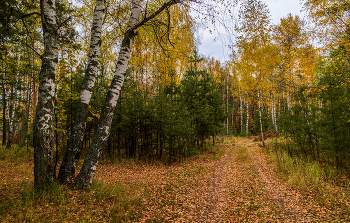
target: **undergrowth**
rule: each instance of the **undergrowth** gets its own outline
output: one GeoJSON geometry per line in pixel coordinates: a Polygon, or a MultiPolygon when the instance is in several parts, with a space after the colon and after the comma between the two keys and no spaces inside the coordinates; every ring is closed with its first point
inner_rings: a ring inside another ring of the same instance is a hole
{"type": "Polygon", "coordinates": [[[280,141],[276,141],[270,144],[264,151],[269,154],[276,166],[276,170],[279,176],[290,185],[296,186],[302,190],[307,194],[315,198],[315,199],[320,205],[329,207],[330,208],[343,209],[344,214],[350,214],[350,209],[346,206],[350,199],[350,180],[347,175],[343,170],[340,170],[333,166],[324,162],[317,161],[311,157],[296,153],[291,153],[290,150],[291,145],[287,146],[285,142],[280,141]]]}
{"type": "Polygon", "coordinates": [[[65,221],[72,222],[97,222],[102,220],[112,222],[135,221],[142,216],[143,204],[141,201],[142,196],[133,194],[127,189],[120,185],[113,185],[100,183],[95,181],[90,190],[86,192],[72,190],[66,186],[58,185],[54,184],[49,191],[37,193],[33,189],[32,183],[23,184],[22,191],[19,196],[15,197],[0,205],[0,221],[5,222],[9,221],[26,222],[61,222],[65,221]]]}
{"type": "Polygon", "coordinates": [[[34,149],[31,147],[22,146],[17,144],[14,144],[10,147],[12,148],[6,148],[6,145],[1,145],[0,148],[0,160],[4,160],[12,162],[21,162],[33,159],[34,149]]]}

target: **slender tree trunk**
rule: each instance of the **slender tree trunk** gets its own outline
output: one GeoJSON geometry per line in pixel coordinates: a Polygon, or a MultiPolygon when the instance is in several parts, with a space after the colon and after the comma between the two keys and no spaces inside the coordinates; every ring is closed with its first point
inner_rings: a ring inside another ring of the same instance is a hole
{"type": "Polygon", "coordinates": [[[102,109],[97,129],[94,135],[86,157],[84,161],[83,166],[75,180],[76,187],[79,189],[88,189],[90,186],[96,170],[100,156],[110,133],[110,130],[115,106],[116,106],[120,91],[124,82],[127,66],[132,50],[133,41],[137,31],[130,28],[137,24],[141,13],[141,4],[142,0],[132,0],[131,16],[129,22],[129,26],[126,31],[121,46],[116,68],[115,74],[113,78],[102,109]]]}
{"type": "Polygon", "coordinates": [[[288,108],[290,111],[291,107],[291,99],[290,92],[288,89],[287,96],[287,102],[288,108]]]}
{"type": "Polygon", "coordinates": [[[26,118],[26,136],[25,142],[27,146],[27,154],[29,151],[29,133],[30,125],[31,121],[30,112],[32,97],[32,87],[31,83],[34,71],[33,70],[33,63],[29,58],[29,62],[31,63],[31,74],[29,78],[28,76],[28,89],[27,93],[28,95],[27,99],[28,99],[27,105],[26,118]]]}
{"type": "Polygon", "coordinates": [[[264,140],[263,129],[262,120],[261,105],[261,96],[259,90],[258,92],[258,98],[259,114],[259,119],[260,123],[261,137],[263,146],[265,146],[264,140]]]}
{"type": "Polygon", "coordinates": [[[86,121],[88,113],[88,107],[90,102],[93,89],[98,72],[98,68],[100,53],[101,35],[101,31],[103,22],[104,14],[104,7],[103,0],[97,0],[95,8],[93,22],[91,30],[91,40],[89,53],[88,58],[88,65],[83,83],[82,88],[76,110],[76,115],[74,124],[71,135],[68,142],[66,152],[61,165],[58,176],[58,180],[61,182],[65,182],[69,178],[74,177],[76,166],[79,159],[80,154],[81,150],[81,146],[84,138],[84,134],[86,129],[86,121]]]}
{"type": "Polygon", "coordinates": [[[247,109],[247,114],[246,129],[246,136],[248,139],[249,135],[249,108],[248,95],[247,97],[247,101],[246,105],[247,109]]]}
{"type": "Polygon", "coordinates": [[[13,132],[13,115],[14,111],[13,98],[13,86],[12,86],[10,95],[10,100],[8,101],[7,110],[7,114],[9,126],[8,137],[6,148],[11,148],[12,144],[13,132]]]}
{"type": "Polygon", "coordinates": [[[234,126],[234,121],[235,113],[234,108],[235,110],[234,101],[234,97],[233,95],[232,103],[232,107],[231,122],[232,126],[234,126]]]}
{"type": "MultiPolygon", "coordinates": [[[[34,107],[35,108],[37,104],[37,96],[36,79],[36,72],[34,70],[35,56],[33,51],[32,58],[32,66],[31,64],[32,70],[32,104],[33,108],[32,113],[32,117],[30,118],[34,118],[35,116],[35,111],[34,107]]],[[[35,44],[34,39],[32,44],[33,50],[35,46],[35,44]]]]}
{"type": "Polygon", "coordinates": [[[11,148],[12,144],[13,137],[14,131],[14,117],[15,111],[17,107],[17,94],[18,84],[19,74],[20,58],[20,54],[18,54],[18,62],[16,76],[16,81],[14,86],[12,86],[11,93],[11,101],[10,109],[8,109],[9,130],[9,135],[7,143],[7,148],[11,148]]]}
{"type": "MultiPolygon", "coordinates": [[[[55,158],[54,173],[56,173],[56,169],[58,164],[58,159],[59,145],[59,141],[57,129],[58,127],[58,117],[56,112],[56,110],[54,114],[55,120],[55,125],[56,127],[54,133],[55,131],[55,158]]],[[[56,176],[56,175],[57,174],[53,175],[56,176]]]]}
{"type": "Polygon", "coordinates": [[[6,97],[7,99],[6,88],[6,70],[5,68],[3,75],[2,88],[3,86],[3,132],[2,145],[4,146],[6,143],[6,137],[7,131],[6,126],[7,128],[6,121],[6,116],[7,106],[7,102],[6,97]]]}
{"type": "MultiPolygon", "coordinates": [[[[227,75],[226,86],[226,111],[228,114],[228,106],[229,108],[228,101],[228,96],[229,98],[228,93],[228,77],[227,75]]],[[[229,119],[228,117],[230,116],[227,116],[226,125],[227,131],[227,135],[229,132],[229,119]]]]}
{"type": "Polygon", "coordinates": [[[240,109],[241,123],[241,128],[240,132],[244,131],[243,130],[243,106],[242,97],[240,94],[240,109]]]}
{"type": "Polygon", "coordinates": [[[276,101],[275,94],[273,94],[273,108],[274,122],[276,132],[278,129],[277,122],[276,107],[276,101]]]}
{"type": "Polygon", "coordinates": [[[41,56],[42,60],[41,70],[39,76],[39,87],[38,104],[37,104],[33,135],[34,153],[34,187],[38,190],[42,190],[48,187],[54,179],[53,146],[53,119],[55,95],[55,78],[58,60],[58,38],[56,18],[55,0],[41,0],[40,3],[41,10],[44,41],[44,54],[41,56]]]}

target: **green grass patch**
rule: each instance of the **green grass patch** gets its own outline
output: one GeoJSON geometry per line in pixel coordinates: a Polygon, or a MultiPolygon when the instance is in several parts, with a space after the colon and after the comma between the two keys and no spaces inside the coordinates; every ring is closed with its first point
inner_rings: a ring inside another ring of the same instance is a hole
{"type": "Polygon", "coordinates": [[[277,168],[276,171],[279,176],[290,185],[296,186],[302,190],[306,194],[315,198],[316,201],[321,205],[331,209],[337,210],[338,213],[349,215],[350,211],[348,204],[350,201],[350,180],[344,172],[327,163],[322,163],[309,157],[300,154],[292,156],[285,150],[286,146],[280,143],[276,143],[263,150],[270,155],[271,160],[275,163],[277,168]]]}
{"type": "Polygon", "coordinates": [[[33,183],[23,182],[16,186],[16,190],[21,191],[19,195],[9,196],[0,206],[0,221],[3,222],[62,222],[66,221],[71,222],[98,222],[102,221],[121,222],[129,222],[136,221],[142,217],[143,205],[142,200],[144,193],[135,194],[133,189],[127,188],[127,189],[120,185],[112,185],[94,181],[89,192],[72,190],[69,187],[55,184],[53,184],[50,190],[38,193],[33,190],[33,183]]]}
{"type": "Polygon", "coordinates": [[[33,159],[34,150],[32,147],[28,147],[28,150],[26,146],[22,146],[17,144],[13,144],[11,148],[6,148],[6,145],[1,145],[0,148],[0,160],[5,160],[16,163],[22,162],[24,161],[33,159]]]}
{"type": "Polygon", "coordinates": [[[250,157],[248,152],[247,149],[248,148],[238,148],[237,151],[237,155],[236,160],[239,162],[249,162],[251,161],[251,157],[250,157]]]}

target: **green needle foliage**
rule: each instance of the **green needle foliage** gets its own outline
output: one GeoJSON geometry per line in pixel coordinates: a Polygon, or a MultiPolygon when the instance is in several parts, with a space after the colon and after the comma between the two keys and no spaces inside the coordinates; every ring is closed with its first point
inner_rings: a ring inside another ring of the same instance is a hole
{"type": "Polygon", "coordinates": [[[124,158],[135,158],[148,160],[165,159],[171,162],[178,161],[188,155],[197,154],[203,148],[205,140],[217,134],[221,128],[225,117],[222,102],[223,97],[215,80],[210,74],[204,71],[189,70],[184,75],[180,83],[176,83],[174,73],[171,71],[169,75],[171,80],[169,84],[164,86],[160,86],[156,92],[150,92],[145,88],[141,87],[132,78],[128,78],[124,84],[122,93],[117,105],[113,121],[111,136],[107,148],[107,152],[110,156],[117,159],[124,158]]]}
{"type": "Polygon", "coordinates": [[[299,103],[292,107],[290,110],[286,109],[279,119],[281,129],[287,137],[293,140],[295,147],[288,149],[291,154],[297,153],[330,162],[339,168],[343,168],[347,167],[349,163],[350,147],[350,116],[349,101],[350,101],[348,63],[348,54],[341,47],[332,51],[331,55],[325,59],[319,62],[319,82],[312,88],[305,87],[301,88],[297,95],[297,100],[299,103]]]}

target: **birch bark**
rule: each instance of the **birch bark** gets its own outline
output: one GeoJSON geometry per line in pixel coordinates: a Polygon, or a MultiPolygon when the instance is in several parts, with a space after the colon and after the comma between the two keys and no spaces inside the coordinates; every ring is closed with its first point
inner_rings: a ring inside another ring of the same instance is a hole
{"type": "Polygon", "coordinates": [[[240,109],[241,123],[241,132],[243,132],[243,108],[242,97],[240,94],[240,109]]]}
{"type": "Polygon", "coordinates": [[[2,117],[3,115],[3,129],[2,134],[3,132],[2,139],[2,145],[4,146],[6,143],[6,132],[7,134],[6,125],[6,116],[7,106],[7,102],[6,97],[7,99],[6,86],[6,68],[4,68],[2,83],[3,92],[2,99],[3,97],[2,103],[3,101],[3,112],[2,117]]]}
{"type": "Polygon", "coordinates": [[[9,101],[8,117],[9,123],[9,131],[7,144],[6,148],[11,148],[14,131],[14,117],[15,111],[17,107],[17,97],[18,81],[19,75],[20,57],[20,52],[18,55],[18,60],[16,76],[16,81],[14,87],[12,85],[11,94],[11,101],[9,101]]]}
{"type": "Polygon", "coordinates": [[[125,33],[120,50],[119,56],[116,67],[116,70],[113,78],[102,109],[98,125],[82,167],[79,173],[75,179],[75,184],[78,189],[88,189],[90,186],[95,173],[102,150],[105,145],[110,133],[110,129],[112,121],[114,110],[124,81],[128,63],[132,50],[133,41],[136,34],[136,30],[132,28],[138,23],[141,12],[141,4],[144,0],[133,0],[132,3],[131,14],[128,27],[125,33]]]}
{"type": "Polygon", "coordinates": [[[277,113],[276,106],[277,108],[276,103],[276,99],[275,94],[273,95],[274,101],[274,116],[275,126],[275,130],[278,131],[277,117],[277,113]]]}
{"type": "Polygon", "coordinates": [[[247,97],[247,101],[246,105],[247,109],[247,114],[246,129],[246,136],[248,139],[249,135],[249,108],[248,95],[247,97]]]}
{"type": "Polygon", "coordinates": [[[7,110],[7,114],[9,126],[8,137],[6,148],[11,148],[12,144],[13,132],[13,128],[14,110],[15,110],[14,99],[13,94],[14,94],[13,90],[14,90],[12,86],[11,93],[11,100],[8,101],[7,110]]]}
{"type": "Polygon", "coordinates": [[[273,123],[274,126],[276,131],[277,131],[277,125],[276,116],[277,118],[276,114],[276,110],[275,99],[275,94],[271,94],[271,99],[272,103],[271,107],[271,111],[273,123]]]}
{"type": "MultiPolygon", "coordinates": [[[[229,106],[228,101],[229,97],[228,99],[229,95],[228,97],[228,77],[227,75],[226,84],[226,110],[227,114],[229,112],[228,109],[229,106]]],[[[226,125],[227,131],[227,135],[229,132],[229,119],[228,117],[230,116],[227,116],[226,125]]]]}
{"type": "Polygon", "coordinates": [[[84,135],[86,128],[86,121],[88,113],[88,107],[90,102],[93,89],[98,72],[99,59],[100,55],[101,33],[104,15],[104,0],[97,0],[94,12],[93,22],[91,30],[91,37],[90,48],[88,56],[88,64],[85,76],[83,82],[79,100],[77,104],[76,115],[72,133],[69,139],[65,155],[62,162],[58,175],[58,180],[63,183],[69,178],[74,177],[76,166],[80,155],[82,142],[83,142],[84,135]]]}
{"type": "Polygon", "coordinates": [[[261,105],[261,100],[260,91],[258,91],[258,99],[259,113],[260,127],[261,133],[261,137],[263,146],[265,146],[264,140],[263,129],[262,120],[261,105]]]}
{"type": "Polygon", "coordinates": [[[58,40],[55,3],[55,0],[41,0],[40,2],[42,21],[44,44],[44,53],[41,57],[42,61],[41,70],[39,76],[38,102],[36,112],[34,127],[33,131],[34,135],[33,141],[34,147],[34,188],[40,190],[44,189],[50,185],[54,179],[53,162],[53,119],[55,87],[55,77],[58,60],[58,40]]]}
{"type": "Polygon", "coordinates": [[[291,97],[289,89],[287,93],[287,98],[288,110],[292,109],[291,108],[291,97]]]}

